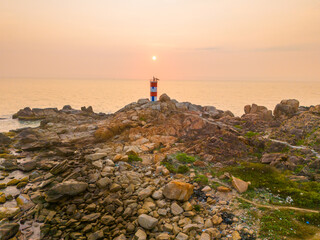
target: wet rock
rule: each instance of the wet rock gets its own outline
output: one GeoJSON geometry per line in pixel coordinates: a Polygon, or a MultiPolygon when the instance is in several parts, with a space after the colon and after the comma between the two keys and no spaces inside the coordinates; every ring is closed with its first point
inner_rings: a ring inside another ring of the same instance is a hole
{"type": "Polygon", "coordinates": [[[0,226],[0,240],[8,240],[16,235],[16,234],[19,230],[20,225],[17,223],[5,223],[0,226]]]}
{"type": "Polygon", "coordinates": [[[149,229],[148,230],[152,229],[158,224],[158,220],[157,219],[145,214],[141,214],[138,218],[138,221],[139,225],[145,229],[149,229]]]}
{"type": "Polygon", "coordinates": [[[183,182],[174,180],[164,186],[163,193],[163,194],[166,198],[174,200],[187,201],[191,196],[192,195],[194,186],[188,183],[183,182]]]}

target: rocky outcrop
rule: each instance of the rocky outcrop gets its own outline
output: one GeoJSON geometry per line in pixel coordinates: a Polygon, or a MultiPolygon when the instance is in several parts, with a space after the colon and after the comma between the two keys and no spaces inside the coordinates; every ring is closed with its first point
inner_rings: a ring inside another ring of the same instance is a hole
{"type": "Polygon", "coordinates": [[[293,116],[298,110],[299,106],[299,101],[295,99],[286,99],[288,100],[283,100],[278,104],[276,106],[273,113],[276,119],[277,118],[289,118],[293,116]]]}
{"type": "Polygon", "coordinates": [[[10,138],[1,133],[0,134],[0,146],[3,145],[7,145],[11,143],[12,142],[10,138]]]}
{"type": "Polygon", "coordinates": [[[269,110],[264,106],[258,106],[257,104],[253,104],[251,105],[246,105],[244,108],[244,110],[245,114],[241,117],[244,118],[249,118],[255,120],[271,121],[273,119],[272,112],[273,111],[269,110]]]}
{"type": "MultiPolygon", "coordinates": [[[[40,127],[17,130],[10,134],[10,144],[4,146],[1,162],[0,204],[16,204],[16,208],[0,208],[0,217],[8,219],[11,224],[18,222],[23,223],[19,232],[12,231],[12,236],[23,239],[113,239],[216,239],[239,238],[255,239],[257,227],[248,224],[245,211],[239,211],[236,195],[247,190],[249,183],[233,176],[231,184],[223,182],[222,186],[216,186],[222,179],[231,178],[231,174],[215,175],[215,171],[222,171],[243,161],[252,161],[256,163],[262,154],[260,167],[271,168],[262,164],[268,164],[280,169],[291,170],[290,173],[299,172],[298,180],[318,179],[316,170],[312,173],[308,172],[308,167],[317,168],[320,164],[311,148],[316,148],[319,131],[320,118],[316,107],[299,109],[292,118],[280,118],[274,120],[268,109],[254,104],[245,108],[246,114],[240,118],[227,111],[218,110],[212,106],[201,106],[186,102],[181,103],[163,94],[158,102],[151,102],[147,99],[142,99],[128,105],[114,114],[106,116],[93,113],[92,108],[73,109],[67,105],[61,110],[49,110],[40,127]],[[284,142],[270,141],[275,136],[288,140],[290,135],[292,144],[299,140],[301,144],[310,144],[310,149],[300,149],[297,153],[284,142]],[[232,184],[237,191],[232,190],[232,184]]],[[[27,109],[24,114],[45,115],[42,111],[27,109]]]]}

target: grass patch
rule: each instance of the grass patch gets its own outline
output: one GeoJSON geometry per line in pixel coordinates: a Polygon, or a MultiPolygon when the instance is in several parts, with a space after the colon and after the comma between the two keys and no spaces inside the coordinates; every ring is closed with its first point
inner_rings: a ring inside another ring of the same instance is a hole
{"type": "Polygon", "coordinates": [[[260,233],[260,237],[267,239],[277,240],[281,240],[285,237],[291,237],[299,239],[305,239],[309,238],[315,234],[318,229],[305,223],[300,221],[300,217],[296,213],[292,211],[282,210],[277,210],[275,211],[266,211],[260,219],[261,224],[260,233]]]}
{"type": "Polygon", "coordinates": [[[311,181],[312,182],[295,182],[288,179],[286,174],[282,172],[271,166],[258,163],[242,163],[244,164],[235,167],[233,166],[222,169],[221,172],[228,172],[235,176],[240,178],[245,181],[250,181],[251,185],[249,186],[249,190],[246,194],[250,192],[254,195],[256,193],[255,189],[264,189],[268,191],[285,199],[289,196],[291,197],[293,201],[292,204],[298,207],[317,209],[320,209],[320,183],[311,181]]]}
{"type": "Polygon", "coordinates": [[[250,209],[252,206],[253,205],[243,200],[238,198],[239,206],[240,208],[245,209],[250,209]]]}
{"type": "Polygon", "coordinates": [[[129,156],[128,154],[128,162],[142,162],[142,160],[139,156],[134,154],[130,154],[129,156]]]}
{"type": "Polygon", "coordinates": [[[188,166],[184,165],[180,165],[177,170],[177,172],[183,174],[189,172],[189,170],[190,170],[188,166]]]}
{"type": "Polygon", "coordinates": [[[251,138],[260,134],[261,133],[250,131],[249,131],[245,133],[245,137],[250,138],[251,138]]]}
{"type": "Polygon", "coordinates": [[[239,129],[243,129],[243,126],[239,125],[234,125],[235,128],[239,129]]]}

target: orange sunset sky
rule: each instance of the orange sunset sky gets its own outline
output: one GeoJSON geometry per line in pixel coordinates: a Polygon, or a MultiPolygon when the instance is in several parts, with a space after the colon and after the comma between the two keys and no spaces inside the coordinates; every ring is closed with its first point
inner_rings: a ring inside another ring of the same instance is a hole
{"type": "Polygon", "coordinates": [[[2,0],[0,4],[0,79],[11,78],[91,78],[146,79],[154,74],[166,79],[202,79],[225,80],[289,80],[320,81],[320,0],[143,0],[64,0],[2,0]],[[157,61],[152,61],[153,55],[157,56],[157,61]]]}

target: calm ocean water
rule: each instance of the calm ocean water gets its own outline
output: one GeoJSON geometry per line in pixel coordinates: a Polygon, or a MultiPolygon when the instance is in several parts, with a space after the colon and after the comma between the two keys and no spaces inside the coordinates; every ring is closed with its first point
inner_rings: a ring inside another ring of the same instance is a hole
{"type": "MultiPolygon", "coordinates": [[[[95,112],[103,112],[107,113],[114,112],[131,102],[136,101],[140,98],[149,98],[149,80],[65,80],[43,79],[32,80],[26,79],[2,79],[0,82],[0,118],[5,118],[0,120],[0,132],[27,126],[29,124],[10,119],[11,115],[20,109],[28,106],[32,108],[58,107],[59,109],[68,104],[74,108],[78,109],[82,106],[92,106],[95,112]]],[[[223,110],[229,110],[238,116],[242,116],[244,105],[255,103],[259,105],[263,105],[273,110],[276,104],[283,99],[290,98],[295,98],[299,100],[301,105],[307,106],[320,104],[320,82],[282,82],[238,81],[207,81],[201,80],[189,81],[183,81],[161,80],[158,84],[158,94],[167,93],[170,97],[180,101],[188,101],[196,104],[205,105],[211,105],[223,110]]]]}

